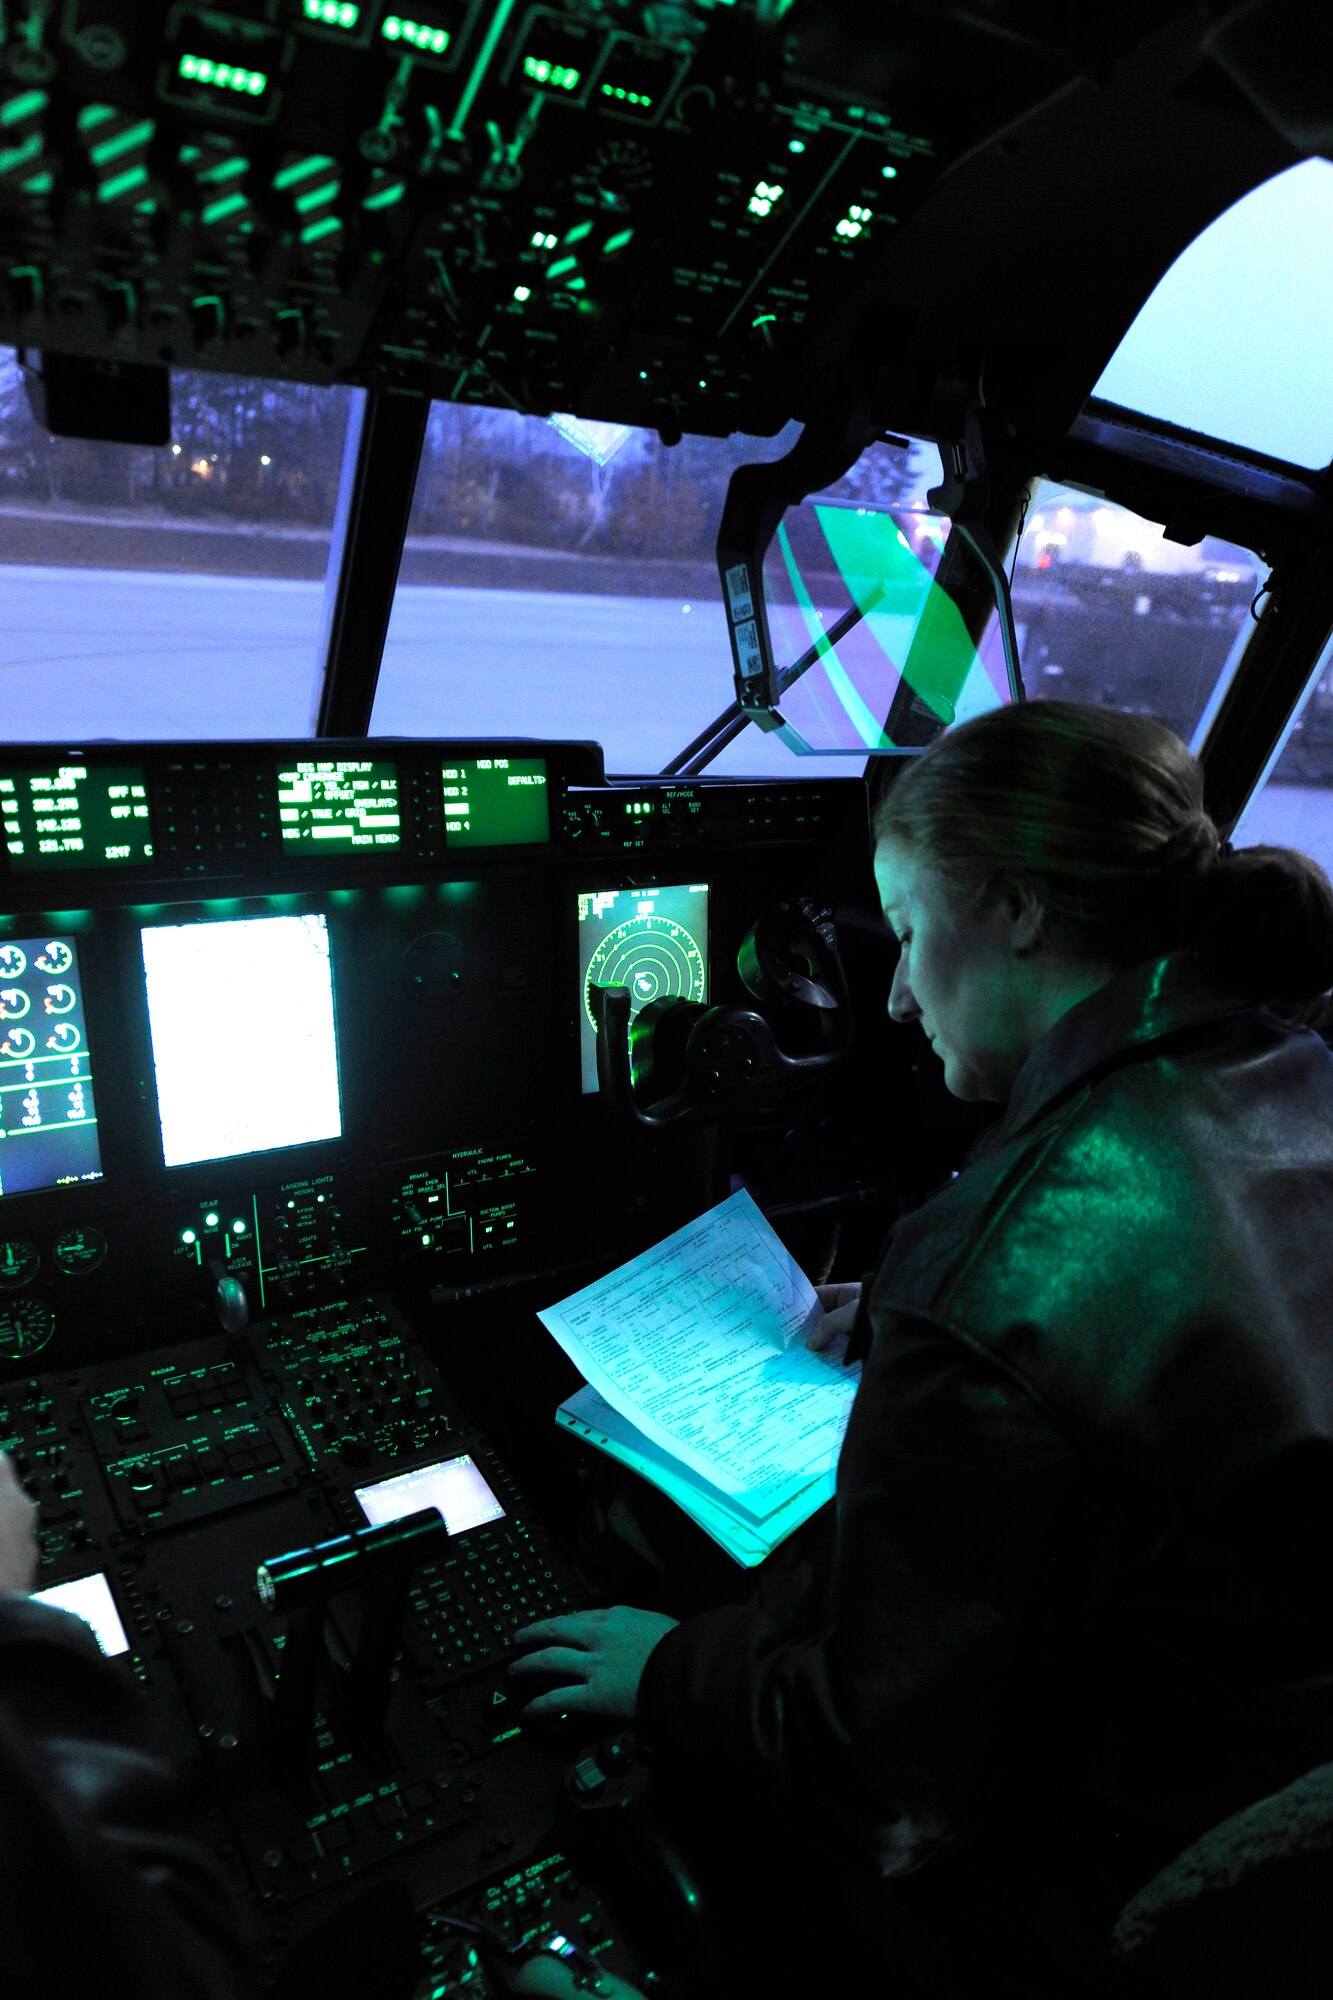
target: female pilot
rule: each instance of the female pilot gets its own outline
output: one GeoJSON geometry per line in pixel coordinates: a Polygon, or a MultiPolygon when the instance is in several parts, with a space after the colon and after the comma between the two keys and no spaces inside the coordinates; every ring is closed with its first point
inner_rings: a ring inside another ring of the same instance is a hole
{"type": "MultiPolygon", "coordinates": [[[[905,1993],[1096,1993],[1119,1904],[1200,1832],[1333,1755],[1333,1625],[1324,1551],[1333,1487],[1333,1054],[1301,1020],[1333,983],[1333,890],[1316,864],[1291,849],[1229,851],[1203,808],[1201,769],[1175,734],[1153,720],[1043,700],[996,710],[954,729],[898,774],[876,815],[876,876],[887,920],[902,944],[888,1012],[930,1042],[952,1094],[1004,1107],[957,1177],[896,1225],[856,1310],[848,1353],[865,1357],[822,1549],[809,1535],[770,1561],[752,1600],[673,1621],[620,1606],[532,1626],[515,1676],[551,1683],[529,1712],[636,1722],[662,1771],[731,1858],[766,1851],[746,1883],[790,1941],[801,1890],[836,1901],[827,1936],[857,1924],[905,1993]]],[[[823,1345],[846,1328],[847,1308],[812,1337],[823,1345]]]]}

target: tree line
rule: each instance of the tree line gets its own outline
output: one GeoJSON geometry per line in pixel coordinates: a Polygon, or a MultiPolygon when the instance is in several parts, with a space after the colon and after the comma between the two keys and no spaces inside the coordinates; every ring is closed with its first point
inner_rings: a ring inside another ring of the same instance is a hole
{"type": "MultiPolygon", "coordinates": [[[[49,436],[32,415],[14,354],[0,350],[0,505],[52,512],[89,509],[142,517],[328,529],[334,514],[351,391],[344,388],[249,380],[185,370],[172,374],[172,445],[157,449],[49,436]]],[[[780,455],[788,440],[686,437],[668,449],[650,432],[632,431],[605,464],[581,450],[549,422],[511,411],[436,402],[430,412],[408,534],[593,554],[711,560],[727,484],[737,463],[780,455]]],[[[910,454],[885,446],[867,455],[836,489],[840,497],[879,506],[907,499],[915,484],[910,454]]]]}

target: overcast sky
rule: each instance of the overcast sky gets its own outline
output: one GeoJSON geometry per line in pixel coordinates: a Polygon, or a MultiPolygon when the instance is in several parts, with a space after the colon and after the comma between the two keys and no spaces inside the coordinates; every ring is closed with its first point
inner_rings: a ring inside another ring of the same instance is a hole
{"type": "Polygon", "coordinates": [[[1306,466],[1324,466],[1333,456],[1333,164],[1317,158],[1274,177],[1227,210],[1171,267],[1135,321],[1097,385],[1096,394],[1120,405],[1306,466]]]}

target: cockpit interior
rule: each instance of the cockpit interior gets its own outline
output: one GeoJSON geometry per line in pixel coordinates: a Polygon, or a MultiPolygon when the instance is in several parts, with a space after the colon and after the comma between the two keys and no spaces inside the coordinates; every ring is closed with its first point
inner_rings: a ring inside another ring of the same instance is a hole
{"type": "MultiPolygon", "coordinates": [[[[1297,0],[1111,0],[1093,11],[1008,0],[424,0],[400,14],[384,0],[8,0],[0,16],[0,1436],[40,1513],[41,1588],[89,1619],[187,1778],[191,1816],[253,1932],[261,1989],[295,2000],[355,1956],[347,1910],[377,1912],[376,1993],[420,2000],[511,1991],[466,1925],[521,1947],[571,1938],[606,1979],[674,1995],[711,1994],[709,1926],[652,1830],[651,1775],[621,1739],[554,1741],[524,1723],[506,1671],[523,1623],[597,1598],[592,1541],[615,1536],[610,1462],[556,1412],[583,1379],[538,1316],[743,1190],[815,1284],[861,1277],[893,1223],[959,1168],[991,1114],[946,1093],[932,1051],[885,1016],[896,953],[870,873],[870,811],[897,771],[957,722],[1035,696],[1095,703],[1168,722],[1203,762],[1209,812],[1235,844],[1281,839],[1333,869],[1333,16],[1297,0]],[[326,1543],[367,1567],[316,1634],[306,1556],[326,1543]],[[382,1572],[374,1536],[434,1505],[449,1533],[382,1572]]],[[[724,1550],[668,1597],[679,1614],[747,1590],[747,1562],[724,1550]]]]}

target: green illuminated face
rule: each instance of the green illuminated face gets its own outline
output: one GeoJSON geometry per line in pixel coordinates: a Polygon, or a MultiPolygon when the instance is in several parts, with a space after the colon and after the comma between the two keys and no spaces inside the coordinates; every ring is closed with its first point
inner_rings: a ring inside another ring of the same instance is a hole
{"type": "Polygon", "coordinates": [[[875,853],[875,874],[886,919],[903,946],[888,999],[890,1018],[901,1023],[918,1022],[944,1066],[944,1081],[951,1094],[965,1101],[1007,1102],[1019,1070],[1042,1036],[1067,1011],[1113,977],[1111,968],[1096,968],[1061,957],[1043,934],[1043,908],[1031,886],[997,881],[972,897],[958,890],[918,852],[895,839],[885,839],[875,853]]]}

